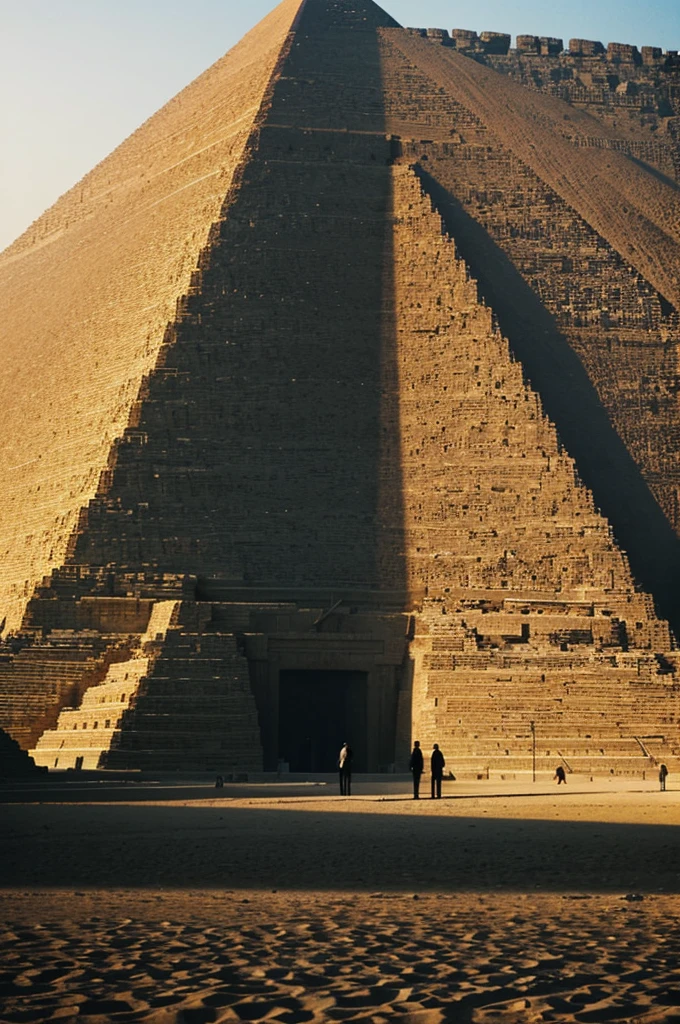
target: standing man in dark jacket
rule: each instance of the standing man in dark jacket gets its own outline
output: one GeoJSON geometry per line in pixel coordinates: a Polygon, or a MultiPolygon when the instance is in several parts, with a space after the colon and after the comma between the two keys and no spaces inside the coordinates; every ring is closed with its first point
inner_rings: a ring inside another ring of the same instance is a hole
{"type": "Polygon", "coordinates": [[[436,742],[433,747],[431,758],[431,798],[441,798],[441,791],[443,774],[443,770],[445,766],[445,759],[436,742]]]}
{"type": "Polygon", "coordinates": [[[419,786],[424,764],[422,752],[420,748],[420,743],[416,739],[410,759],[409,765],[413,778],[413,795],[414,799],[419,799],[419,786]]]}

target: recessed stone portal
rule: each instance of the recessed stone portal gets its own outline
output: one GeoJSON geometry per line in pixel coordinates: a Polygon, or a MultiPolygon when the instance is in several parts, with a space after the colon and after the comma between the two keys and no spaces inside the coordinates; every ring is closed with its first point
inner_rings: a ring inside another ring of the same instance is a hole
{"type": "Polygon", "coordinates": [[[281,671],[279,685],[279,750],[281,759],[288,763],[292,772],[333,772],[337,767],[338,753],[343,742],[348,741],[354,753],[353,766],[355,771],[367,771],[367,724],[368,674],[363,672],[331,671],[281,671]]]}

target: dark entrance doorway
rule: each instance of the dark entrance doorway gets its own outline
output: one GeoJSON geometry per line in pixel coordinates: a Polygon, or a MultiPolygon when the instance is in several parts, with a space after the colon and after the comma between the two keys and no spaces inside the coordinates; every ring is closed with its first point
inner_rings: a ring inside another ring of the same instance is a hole
{"type": "Polygon", "coordinates": [[[367,673],[346,671],[305,671],[281,671],[279,677],[279,756],[288,762],[292,772],[334,772],[337,768],[337,757],[342,743],[346,740],[354,751],[353,767],[355,771],[366,771],[367,757],[367,673]]]}

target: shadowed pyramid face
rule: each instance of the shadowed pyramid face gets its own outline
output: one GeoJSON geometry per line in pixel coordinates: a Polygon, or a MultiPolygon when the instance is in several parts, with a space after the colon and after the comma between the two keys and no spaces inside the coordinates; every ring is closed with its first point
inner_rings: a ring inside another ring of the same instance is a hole
{"type": "MultiPolygon", "coordinates": [[[[395,764],[412,719],[428,742],[456,721],[456,699],[504,666],[514,684],[568,685],[577,646],[585,678],[609,671],[613,688],[625,682],[607,652],[637,650],[651,678],[670,670],[668,629],[637,589],[611,528],[664,614],[674,616],[678,558],[675,465],[666,445],[675,411],[657,398],[675,379],[677,233],[672,222],[674,187],[639,161],[645,128],[622,139],[604,122],[512,81],[492,67],[404,31],[374,4],[335,0],[283,3],[234,50],[142,128],[2,256],[2,302],[11,341],[4,426],[14,464],[5,507],[4,597],[14,626],[40,575],[55,571],[29,604],[24,631],[73,630],[98,663],[97,678],[77,677],[76,695],[108,694],[122,713],[119,739],[88,745],[92,757],[137,767],[172,762],[171,750],[192,748],[194,763],[207,766],[215,728],[228,735],[234,720],[233,763],[273,766],[281,754],[318,771],[326,762],[304,733],[320,730],[323,749],[333,749],[331,718],[353,737],[359,766],[395,764]],[[188,739],[175,673],[178,662],[206,707],[188,739]],[[319,711],[325,673],[336,674],[332,714],[319,711]],[[585,149],[596,132],[603,145],[585,149]]],[[[24,733],[32,744],[72,694],[65,674],[51,705],[43,693],[24,733]]],[[[71,733],[100,719],[65,711],[71,733]]],[[[4,683],[24,677],[15,658],[4,683]]]]}
{"type": "Polygon", "coordinates": [[[77,564],[116,564],[120,570],[189,573],[247,586],[405,590],[394,362],[391,212],[391,148],[385,134],[377,24],[391,24],[374,5],[309,3],[298,14],[294,39],[286,48],[242,170],[201,256],[191,291],[167,337],[161,365],[149,378],[135,425],[118,449],[110,490],[91,506],[72,558],[77,564]]]}

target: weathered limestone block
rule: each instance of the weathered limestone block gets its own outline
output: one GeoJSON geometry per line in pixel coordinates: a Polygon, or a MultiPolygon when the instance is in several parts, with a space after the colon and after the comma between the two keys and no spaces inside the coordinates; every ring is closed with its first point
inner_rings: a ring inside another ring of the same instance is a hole
{"type": "Polygon", "coordinates": [[[643,64],[658,64],[663,58],[663,53],[662,48],[650,46],[642,46],[640,52],[643,64]]]}
{"type": "Polygon", "coordinates": [[[553,37],[539,37],[538,44],[538,51],[541,55],[548,56],[554,56],[560,54],[564,48],[563,41],[561,38],[553,37]]]}
{"type": "Polygon", "coordinates": [[[455,28],[451,30],[451,35],[454,45],[458,49],[473,49],[479,44],[479,37],[476,31],[460,29],[455,28]]]}
{"type": "Polygon", "coordinates": [[[637,46],[614,42],[610,42],[607,47],[606,56],[608,61],[614,63],[626,63],[637,64],[641,63],[641,57],[637,46]]]}
{"type": "Polygon", "coordinates": [[[589,57],[597,56],[605,53],[605,49],[603,45],[600,41],[589,40],[576,38],[572,38],[569,42],[569,52],[573,55],[589,57]]]}
{"type": "Polygon", "coordinates": [[[174,601],[156,602],[146,632],[140,636],[132,658],[111,665],[100,683],[88,687],[79,705],[63,708],[54,729],[43,732],[32,753],[37,764],[52,768],[158,768],[194,770],[249,770],[262,768],[261,749],[255,708],[248,684],[248,668],[234,637],[191,632],[191,621],[198,622],[195,606],[174,601]]]}
{"type": "Polygon", "coordinates": [[[485,52],[492,54],[508,54],[512,37],[508,34],[488,31],[484,31],[480,33],[479,39],[485,52]]]}
{"type": "Polygon", "coordinates": [[[534,35],[528,35],[517,35],[516,40],[516,48],[519,53],[530,53],[535,54],[539,52],[539,38],[534,35]]]}
{"type": "Polygon", "coordinates": [[[426,28],[426,37],[443,45],[451,45],[451,39],[447,30],[440,28],[426,28]]]}

